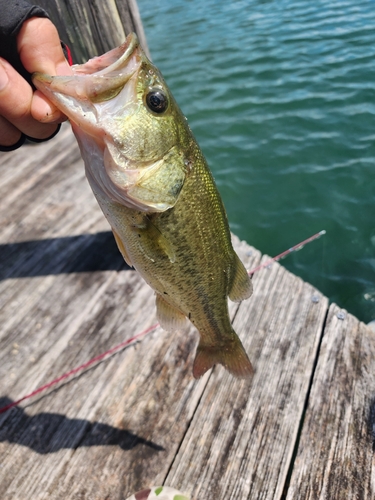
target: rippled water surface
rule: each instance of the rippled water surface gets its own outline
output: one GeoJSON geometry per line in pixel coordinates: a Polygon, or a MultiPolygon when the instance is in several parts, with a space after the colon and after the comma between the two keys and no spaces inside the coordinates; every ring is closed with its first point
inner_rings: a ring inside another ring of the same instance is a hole
{"type": "Polygon", "coordinates": [[[297,0],[260,1],[176,0],[137,0],[153,60],[162,71],[208,160],[225,203],[232,231],[265,253],[275,255],[322,229],[328,231],[325,236],[286,258],[283,263],[288,269],[316,286],[331,299],[366,322],[375,319],[375,73],[375,3],[371,1],[297,0]]]}

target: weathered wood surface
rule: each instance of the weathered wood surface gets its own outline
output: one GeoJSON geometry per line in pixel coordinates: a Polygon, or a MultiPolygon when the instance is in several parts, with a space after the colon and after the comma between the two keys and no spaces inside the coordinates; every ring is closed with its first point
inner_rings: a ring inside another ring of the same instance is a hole
{"type": "MultiPolygon", "coordinates": [[[[169,336],[159,328],[136,345],[127,348],[50,392],[0,415],[0,497],[5,500],[44,499],[125,499],[134,491],[161,482],[191,493],[193,500],[262,499],[370,499],[374,490],[373,440],[375,379],[375,337],[366,327],[350,315],[339,321],[337,306],[332,305],[325,325],[328,302],[319,292],[285,270],[281,265],[275,264],[254,274],[254,295],[250,300],[230,306],[234,324],[257,370],[252,381],[236,381],[219,366],[198,381],[192,379],[192,365],[197,338],[195,331],[169,336]]],[[[3,406],[152,325],[156,322],[153,293],[123,261],[86,181],[77,146],[67,125],[53,141],[28,146],[0,157],[0,406],[3,406]]],[[[261,258],[258,251],[235,239],[236,248],[249,269],[257,265],[261,258]]]]}
{"type": "Polygon", "coordinates": [[[327,308],[327,300],[313,288],[278,265],[273,265],[271,270],[265,269],[254,275],[254,295],[250,301],[241,305],[234,321],[235,330],[241,333],[255,368],[255,377],[250,381],[237,381],[219,369],[211,376],[191,425],[167,479],[168,484],[180,486],[182,490],[192,490],[198,499],[224,498],[229,500],[244,499],[280,499],[282,494],[297,437],[298,424],[301,420],[327,308]]]}
{"type": "Polygon", "coordinates": [[[352,316],[333,305],[330,309],[324,335],[296,459],[293,469],[287,500],[357,499],[368,499],[375,498],[375,461],[374,457],[375,443],[375,332],[352,316]]]}
{"type": "Polygon", "coordinates": [[[69,45],[75,63],[82,63],[94,56],[100,55],[123,43],[126,35],[132,32],[136,33],[145,52],[149,56],[148,48],[136,0],[112,0],[108,1],[96,0],[38,0],[34,2],[46,10],[57,27],[62,40],[69,45]]]}

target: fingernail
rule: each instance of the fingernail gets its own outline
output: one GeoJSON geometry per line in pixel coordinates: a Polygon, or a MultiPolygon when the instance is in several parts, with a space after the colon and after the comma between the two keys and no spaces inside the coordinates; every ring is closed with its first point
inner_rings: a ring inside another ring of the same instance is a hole
{"type": "Polygon", "coordinates": [[[40,91],[35,91],[33,98],[31,111],[34,118],[39,121],[44,122],[49,122],[54,120],[56,113],[59,117],[59,113],[56,107],[51,103],[47,101],[45,97],[40,95],[40,91]]]}
{"type": "Polygon", "coordinates": [[[48,103],[42,99],[38,102],[38,110],[41,116],[45,117],[43,121],[47,120],[46,121],[50,119],[53,114],[56,110],[56,108],[52,108],[52,106],[48,103]]]}
{"type": "Polygon", "coordinates": [[[9,78],[7,72],[6,72],[4,67],[1,63],[1,60],[0,63],[0,91],[4,90],[8,84],[9,82],[9,78]]]}

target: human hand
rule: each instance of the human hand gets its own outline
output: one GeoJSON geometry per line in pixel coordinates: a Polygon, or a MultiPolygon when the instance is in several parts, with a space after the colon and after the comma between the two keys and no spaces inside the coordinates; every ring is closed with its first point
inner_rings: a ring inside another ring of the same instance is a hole
{"type": "MultiPolygon", "coordinates": [[[[40,140],[47,139],[57,131],[60,123],[67,118],[38,91],[34,91],[30,84],[15,70],[9,62],[0,57],[0,146],[10,147],[23,140],[25,135],[40,140]]],[[[32,17],[23,23],[22,27],[17,36],[17,49],[23,66],[29,73],[40,72],[52,75],[67,75],[72,74],[70,67],[65,59],[57,30],[51,21],[46,18],[32,17]]]]}

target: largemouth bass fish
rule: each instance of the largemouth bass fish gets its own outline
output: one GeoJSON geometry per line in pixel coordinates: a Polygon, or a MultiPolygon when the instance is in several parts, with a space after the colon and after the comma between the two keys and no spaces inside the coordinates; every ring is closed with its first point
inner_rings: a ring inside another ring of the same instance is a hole
{"type": "Polygon", "coordinates": [[[234,301],[240,301],[249,297],[252,291],[250,278],[232,246],[230,232],[224,207],[204,157],[184,117],[158,69],[147,59],[134,34],[130,34],[123,45],[82,65],[73,66],[73,76],[50,76],[36,73],[33,77],[34,85],[68,116],[80,147],[88,180],[100,206],[112,229],[118,246],[126,262],[135,268],[156,293],[157,314],[161,326],[169,332],[184,328],[188,318],[199,331],[200,337],[193,368],[194,377],[199,377],[215,364],[221,364],[236,377],[246,377],[252,374],[252,367],[240,340],[230,324],[227,297],[234,301]]]}

